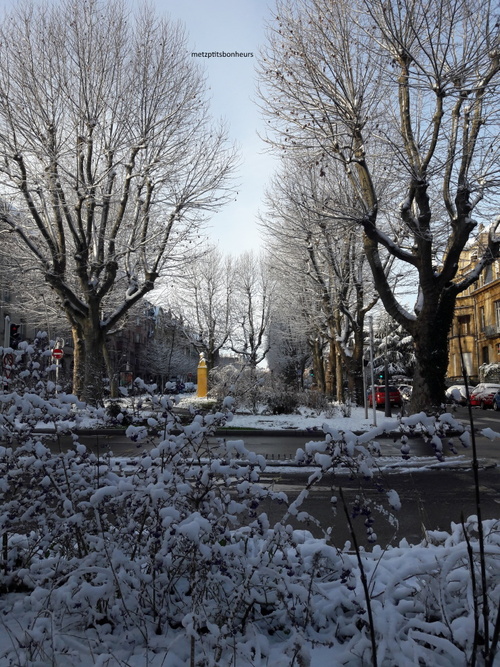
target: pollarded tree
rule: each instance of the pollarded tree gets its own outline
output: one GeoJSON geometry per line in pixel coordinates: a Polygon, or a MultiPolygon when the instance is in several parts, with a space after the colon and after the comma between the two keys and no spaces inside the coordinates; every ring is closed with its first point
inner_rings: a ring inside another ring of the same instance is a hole
{"type": "Polygon", "coordinates": [[[383,0],[278,0],[275,24],[270,29],[268,46],[261,59],[264,101],[274,133],[269,140],[282,151],[311,154],[319,172],[328,170],[334,162],[342,167],[349,178],[350,206],[331,205],[330,215],[356,222],[363,232],[364,249],[378,291],[388,313],[414,338],[416,361],[412,409],[434,408],[442,404],[448,356],[448,337],[457,295],[476,281],[482,270],[498,256],[499,244],[495,234],[498,221],[492,225],[489,244],[473,269],[466,276],[457,275],[460,257],[476,226],[473,215],[485,221],[495,214],[495,200],[500,190],[499,166],[500,150],[500,54],[498,8],[487,0],[403,0],[394,3],[383,0]],[[398,300],[382,264],[386,254],[394,256],[414,278],[417,299],[412,313],[398,300]]]}
{"type": "Polygon", "coordinates": [[[303,304],[304,300],[302,291],[299,286],[299,280],[294,276],[292,280],[295,289],[290,289],[289,271],[283,276],[282,265],[275,262],[273,253],[273,274],[276,280],[276,286],[273,297],[268,334],[269,350],[267,356],[267,364],[270,371],[283,380],[289,389],[304,389],[304,374],[307,366],[311,365],[312,359],[311,328],[310,322],[311,304],[309,300],[304,308],[303,304]]]}
{"type": "Polygon", "coordinates": [[[181,25],[157,18],[151,7],[142,7],[132,18],[120,0],[63,1],[54,5],[22,3],[6,15],[0,28],[0,192],[4,202],[0,218],[20,236],[28,253],[36,259],[46,282],[58,295],[72,329],[74,345],[74,391],[86,400],[99,401],[104,372],[103,349],[106,335],[134,303],[150,291],[166,266],[182,257],[206,214],[226,201],[227,178],[234,162],[234,151],[227,146],[224,129],[210,126],[203,77],[188,53],[181,25]]]}

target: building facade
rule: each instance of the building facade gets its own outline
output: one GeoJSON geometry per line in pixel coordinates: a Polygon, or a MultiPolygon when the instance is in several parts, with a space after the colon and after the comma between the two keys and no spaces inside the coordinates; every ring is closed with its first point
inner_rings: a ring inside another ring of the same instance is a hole
{"type": "MultiPolygon", "coordinates": [[[[450,336],[448,375],[449,384],[461,384],[463,380],[461,368],[462,358],[468,375],[473,383],[488,379],[486,375],[490,366],[500,364],[500,260],[497,260],[483,271],[478,281],[457,297],[454,319],[450,336]]],[[[485,231],[474,244],[464,252],[459,271],[462,276],[472,269],[487,240],[485,231]]]]}

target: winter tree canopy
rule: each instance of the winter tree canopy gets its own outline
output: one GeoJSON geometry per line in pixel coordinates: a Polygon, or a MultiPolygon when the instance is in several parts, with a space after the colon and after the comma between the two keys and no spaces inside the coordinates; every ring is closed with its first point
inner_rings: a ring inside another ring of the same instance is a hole
{"type": "Polygon", "coordinates": [[[498,241],[495,235],[500,183],[499,164],[500,56],[498,7],[484,0],[419,0],[388,3],[382,0],[337,1],[319,0],[278,0],[275,17],[270,26],[268,44],[261,58],[262,98],[270,130],[268,141],[283,155],[298,153],[313,164],[320,176],[339,164],[348,178],[349,197],[330,196],[329,215],[354,221],[363,232],[364,249],[378,292],[388,313],[414,337],[416,360],[412,409],[416,410],[441,405],[448,358],[447,340],[457,295],[475,282],[482,270],[498,256],[498,241]],[[413,310],[398,300],[383,264],[388,253],[404,264],[404,273],[414,276],[416,300],[413,310]],[[479,221],[492,224],[489,244],[471,272],[460,276],[458,272],[460,258],[479,221]]]}
{"type": "Polygon", "coordinates": [[[74,335],[74,391],[88,400],[99,400],[104,372],[103,351],[105,335],[134,303],[150,291],[166,266],[184,255],[206,214],[221,205],[227,199],[227,180],[234,162],[234,150],[227,145],[224,128],[210,125],[203,76],[188,54],[183,30],[179,24],[158,18],[151,7],[142,7],[131,15],[119,0],[81,2],[66,0],[52,5],[21,3],[6,15],[0,27],[0,193],[3,200],[1,219],[22,238],[25,250],[38,262],[45,280],[60,298],[74,335]]]}

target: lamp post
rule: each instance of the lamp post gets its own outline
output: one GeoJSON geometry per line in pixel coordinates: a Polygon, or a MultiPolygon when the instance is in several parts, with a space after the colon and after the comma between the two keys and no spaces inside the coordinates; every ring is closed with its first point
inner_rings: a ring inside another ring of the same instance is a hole
{"type": "Polygon", "coordinates": [[[4,338],[3,347],[6,348],[10,347],[10,325],[11,319],[9,315],[6,315],[4,321],[4,338]]]}
{"type": "Polygon", "coordinates": [[[389,381],[388,362],[388,348],[387,331],[386,329],[385,342],[384,370],[385,390],[385,417],[391,417],[392,415],[389,396],[389,386],[388,379],[389,381]]]}
{"type": "Polygon", "coordinates": [[[373,417],[373,423],[375,427],[377,424],[376,408],[375,385],[374,377],[373,358],[373,316],[368,317],[369,322],[370,344],[370,358],[371,380],[372,401],[373,417]]]}

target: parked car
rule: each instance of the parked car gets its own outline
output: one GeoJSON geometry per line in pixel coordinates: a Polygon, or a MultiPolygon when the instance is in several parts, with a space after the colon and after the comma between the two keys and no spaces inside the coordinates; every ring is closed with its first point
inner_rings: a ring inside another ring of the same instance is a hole
{"type": "MultiPolygon", "coordinates": [[[[388,386],[389,394],[389,401],[390,405],[397,407],[401,407],[402,403],[402,397],[400,392],[396,386],[390,385],[388,386]]],[[[375,402],[376,406],[385,406],[385,385],[377,385],[375,388],[375,402]]],[[[367,392],[368,403],[371,408],[373,404],[372,393],[372,389],[370,386],[367,392]]]]}
{"type": "Polygon", "coordinates": [[[500,384],[488,383],[480,383],[475,387],[470,395],[470,402],[471,406],[478,406],[484,409],[493,407],[493,400],[494,396],[500,388],[500,384]]]}
{"type": "Polygon", "coordinates": [[[447,388],[445,395],[448,403],[453,403],[461,405],[466,405],[467,400],[466,393],[465,385],[454,385],[447,388]]]}

